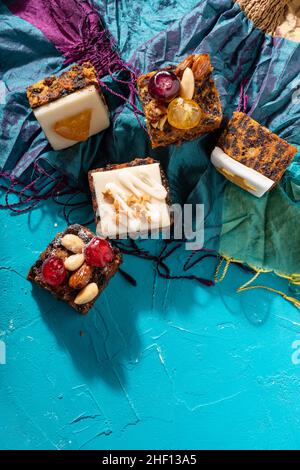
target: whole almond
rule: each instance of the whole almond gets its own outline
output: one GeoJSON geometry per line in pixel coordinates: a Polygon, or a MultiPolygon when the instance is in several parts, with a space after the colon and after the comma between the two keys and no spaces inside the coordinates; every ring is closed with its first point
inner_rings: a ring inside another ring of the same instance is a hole
{"type": "Polygon", "coordinates": [[[85,263],[69,278],[69,286],[74,289],[81,289],[85,287],[89,282],[92,276],[93,270],[94,269],[85,263]]]}
{"type": "Polygon", "coordinates": [[[184,71],[187,67],[192,67],[195,58],[195,54],[192,54],[188,56],[179,64],[178,65],[175,71],[175,72],[177,75],[184,71]]]}
{"type": "Polygon", "coordinates": [[[182,98],[191,100],[193,98],[195,86],[194,74],[191,68],[187,67],[184,71],[182,76],[181,83],[180,91],[180,95],[182,98]]]}
{"type": "Polygon", "coordinates": [[[74,303],[78,305],[82,305],[92,301],[98,294],[100,292],[96,283],[90,283],[80,291],[76,298],[75,297],[74,303]]]}
{"type": "Polygon", "coordinates": [[[78,269],[83,264],[84,260],[84,256],[81,252],[80,254],[75,254],[70,256],[65,259],[64,264],[65,268],[70,271],[74,271],[78,269]]]}
{"type": "Polygon", "coordinates": [[[209,55],[207,54],[200,54],[195,56],[195,59],[192,66],[192,70],[194,74],[194,76],[196,80],[200,80],[202,78],[208,73],[212,72],[213,68],[211,64],[209,55]]]}
{"type": "Polygon", "coordinates": [[[73,252],[74,253],[81,253],[84,247],[84,243],[82,239],[78,236],[73,234],[66,234],[61,240],[61,244],[67,249],[73,252]]]}

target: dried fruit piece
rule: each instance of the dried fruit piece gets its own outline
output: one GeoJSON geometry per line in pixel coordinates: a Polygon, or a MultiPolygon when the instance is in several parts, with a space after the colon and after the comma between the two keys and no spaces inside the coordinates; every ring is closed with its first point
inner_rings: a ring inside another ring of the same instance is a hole
{"type": "Polygon", "coordinates": [[[81,253],[84,247],[84,243],[82,239],[78,236],[73,234],[66,234],[61,240],[61,244],[67,249],[73,252],[74,253],[81,253]]]}
{"type": "Polygon", "coordinates": [[[81,289],[85,287],[89,282],[92,276],[93,272],[93,268],[84,263],[70,278],[69,281],[69,286],[72,288],[77,289],[81,289]]]}
{"type": "Polygon", "coordinates": [[[186,100],[180,97],[175,99],[169,104],[168,111],[168,121],[170,125],[178,129],[184,129],[182,130],[190,129],[195,127],[199,124],[201,117],[202,113],[200,107],[195,101],[191,100],[186,100]]]}
{"type": "Polygon", "coordinates": [[[194,94],[195,84],[194,75],[191,68],[187,67],[184,71],[182,76],[181,83],[180,92],[180,96],[185,99],[191,100],[193,98],[194,94]]]}
{"type": "Polygon", "coordinates": [[[80,305],[85,304],[92,301],[98,295],[99,291],[98,287],[96,283],[90,283],[82,289],[76,297],[74,301],[75,304],[80,305]]]}
{"type": "Polygon", "coordinates": [[[42,266],[42,275],[45,282],[51,286],[56,287],[62,284],[66,278],[67,272],[64,266],[64,260],[54,255],[45,260],[42,266]]]}
{"type": "Polygon", "coordinates": [[[83,264],[84,260],[84,256],[81,252],[80,254],[75,254],[70,256],[65,259],[64,264],[65,268],[70,271],[74,271],[76,270],[83,264]]]}
{"type": "Polygon", "coordinates": [[[113,260],[113,251],[110,243],[106,240],[99,237],[94,237],[85,248],[84,253],[86,261],[89,265],[102,268],[104,267],[113,260]]]}
{"type": "Polygon", "coordinates": [[[169,102],[178,95],[180,87],[180,82],[177,76],[173,72],[167,71],[159,71],[154,75],[150,78],[148,88],[149,92],[154,98],[165,101],[169,102]]]}
{"type": "Polygon", "coordinates": [[[67,118],[60,120],[55,123],[54,128],[55,132],[64,138],[69,140],[78,141],[78,142],[87,140],[89,136],[90,126],[92,111],[89,109],[82,112],[67,118]]]}

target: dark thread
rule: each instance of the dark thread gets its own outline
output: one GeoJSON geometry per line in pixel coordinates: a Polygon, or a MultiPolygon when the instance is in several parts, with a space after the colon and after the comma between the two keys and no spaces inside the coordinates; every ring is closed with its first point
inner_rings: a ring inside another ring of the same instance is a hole
{"type": "Polygon", "coordinates": [[[135,287],[136,285],[137,287],[137,281],[129,274],[121,268],[119,268],[119,273],[123,276],[125,280],[131,284],[131,285],[135,287]]]}
{"type": "MultiPolygon", "coordinates": [[[[169,240],[165,241],[161,251],[160,251],[159,255],[152,254],[147,250],[140,248],[134,240],[129,240],[129,245],[119,240],[117,240],[112,243],[119,248],[122,253],[144,259],[149,260],[154,262],[155,269],[159,276],[165,279],[174,280],[178,280],[182,279],[189,280],[193,280],[204,285],[209,286],[214,285],[214,281],[209,279],[194,275],[172,275],[170,269],[166,263],[166,259],[170,257],[174,253],[181,247],[184,240],[179,243],[176,239],[176,244],[167,251],[166,250],[169,245],[175,241],[169,240]]],[[[197,263],[199,263],[203,259],[198,259],[197,263]]],[[[187,267],[183,270],[187,271],[187,267]]],[[[196,265],[196,262],[193,264],[196,265]]]]}

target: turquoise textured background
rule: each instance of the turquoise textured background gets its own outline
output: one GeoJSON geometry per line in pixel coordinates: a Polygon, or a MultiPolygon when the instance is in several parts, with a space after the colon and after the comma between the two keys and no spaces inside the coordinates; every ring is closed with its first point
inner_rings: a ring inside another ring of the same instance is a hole
{"type": "MultiPolygon", "coordinates": [[[[151,264],[135,258],[125,257],[124,269],[135,276],[138,286],[133,288],[118,274],[87,317],[82,317],[27,281],[26,276],[29,267],[57,232],[66,228],[60,207],[48,201],[29,214],[16,216],[2,210],[0,277],[1,288],[0,339],[6,347],[6,364],[0,364],[0,449],[100,449],[131,448],[224,449],[299,448],[300,344],[300,312],[278,296],[262,291],[255,291],[236,294],[235,289],[252,276],[233,265],[224,281],[211,289],[192,282],[163,280],[157,277],[151,264]]],[[[0,13],[6,41],[2,46],[0,59],[6,82],[15,86],[9,96],[15,113],[24,116],[28,107],[24,92],[24,86],[35,78],[37,68],[46,75],[61,67],[62,58],[41,33],[22,20],[16,19],[16,28],[23,31],[24,61],[21,75],[12,69],[20,53],[14,44],[21,39],[12,34],[11,17],[0,3],[0,13]],[[36,43],[46,60],[42,64],[36,50],[36,43]],[[26,63],[26,57],[30,57],[35,66],[26,63]]],[[[119,45],[123,56],[129,60],[134,44],[147,41],[164,28],[170,18],[170,24],[187,12],[188,4],[157,1],[143,3],[138,16],[127,3],[110,1],[97,3],[119,45]],[[167,16],[160,18],[159,11],[163,5],[167,16]]],[[[194,270],[195,274],[213,276],[215,262],[209,260],[194,270]]],[[[285,291],[285,284],[274,277],[264,275],[262,282],[285,291]]],[[[183,251],[176,253],[170,262],[175,273],[181,263],[183,251]]],[[[91,139],[88,144],[90,154],[96,151],[101,139],[91,139]]],[[[211,0],[211,14],[209,20],[220,5],[220,0],[211,0]]],[[[23,151],[19,140],[13,149],[16,157],[23,151]]],[[[21,121],[9,127],[12,133],[19,133],[21,121]]],[[[2,141],[1,156],[7,156],[6,142],[2,141]]],[[[253,29],[244,16],[243,27],[253,29]]],[[[36,144],[43,144],[43,135],[38,135],[36,144]]],[[[87,216],[77,212],[78,222],[87,216]]],[[[224,11],[233,2],[225,0],[224,11]]],[[[127,158],[135,157],[134,148],[127,158]]],[[[220,93],[225,97],[225,85],[220,93]]]]}
{"type": "MultiPolygon", "coordinates": [[[[251,276],[232,266],[224,282],[212,288],[206,288],[192,282],[157,280],[149,263],[126,256],[124,268],[135,275],[139,285],[133,288],[117,274],[88,316],[82,317],[37,287],[33,287],[25,278],[28,268],[55,233],[66,226],[57,205],[48,203],[30,214],[15,217],[6,212],[2,214],[0,283],[1,287],[0,338],[6,343],[7,363],[0,366],[0,449],[33,449],[196,448],[207,449],[252,448],[299,448],[300,356],[292,344],[300,338],[300,312],[281,298],[262,291],[235,294],[234,289],[251,276]]],[[[199,274],[212,274],[212,261],[198,268],[199,274]]],[[[171,260],[174,270],[180,259],[180,253],[171,260]]]]}

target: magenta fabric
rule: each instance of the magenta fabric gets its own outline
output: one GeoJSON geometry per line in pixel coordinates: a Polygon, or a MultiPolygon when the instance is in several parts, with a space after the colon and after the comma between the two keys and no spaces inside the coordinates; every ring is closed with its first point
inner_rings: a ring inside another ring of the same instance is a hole
{"type": "Polygon", "coordinates": [[[27,21],[41,31],[55,46],[66,58],[66,63],[76,62],[91,61],[96,68],[99,76],[107,75],[109,71],[113,72],[118,67],[120,59],[115,46],[113,39],[103,24],[99,14],[88,0],[81,1],[75,0],[18,0],[13,2],[9,2],[7,5],[12,13],[27,21]]]}
{"type": "MultiPolygon", "coordinates": [[[[5,0],[6,4],[12,14],[24,20],[42,33],[55,47],[64,58],[64,66],[74,62],[81,63],[89,61],[93,64],[97,72],[99,82],[104,90],[110,106],[113,99],[112,110],[123,104],[128,103],[141,126],[140,111],[135,104],[136,94],[135,84],[136,72],[123,61],[119,55],[114,40],[103,22],[100,14],[89,0],[5,0]]],[[[67,172],[69,177],[65,178],[65,167],[56,167],[56,161],[51,163],[53,153],[43,138],[42,143],[35,146],[34,150],[23,144],[23,155],[16,151],[8,157],[1,169],[0,176],[5,179],[4,188],[6,192],[5,201],[0,207],[7,207],[16,212],[22,212],[35,206],[40,200],[52,197],[56,190],[61,190],[63,185],[73,176],[67,172]],[[41,192],[41,185],[48,189],[41,192]],[[12,200],[8,196],[15,196],[12,200]]],[[[40,134],[38,126],[26,124],[29,131],[26,137],[26,142],[32,142],[36,132],[38,139],[40,134]]],[[[24,87],[24,93],[22,97],[24,104],[24,119],[31,121],[24,87]]],[[[11,109],[8,105],[4,111],[4,123],[10,123],[11,109]]],[[[79,157],[77,162],[72,161],[72,169],[77,176],[76,181],[80,172],[77,168],[81,160],[79,157]]],[[[10,137],[7,132],[6,140],[11,141],[10,137]]],[[[92,159],[96,150],[90,153],[92,159]]]]}

